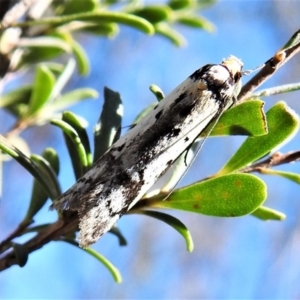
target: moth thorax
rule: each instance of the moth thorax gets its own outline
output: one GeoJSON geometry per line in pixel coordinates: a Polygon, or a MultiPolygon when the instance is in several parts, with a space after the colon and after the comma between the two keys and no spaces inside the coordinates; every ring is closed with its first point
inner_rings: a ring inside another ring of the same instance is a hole
{"type": "Polygon", "coordinates": [[[221,64],[225,67],[227,68],[233,78],[234,78],[235,82],[238,82],[242,75],[242,71],[243,65],[242,61],[236,57],[232,55],[225,59],[224,58],[221,64]]]}

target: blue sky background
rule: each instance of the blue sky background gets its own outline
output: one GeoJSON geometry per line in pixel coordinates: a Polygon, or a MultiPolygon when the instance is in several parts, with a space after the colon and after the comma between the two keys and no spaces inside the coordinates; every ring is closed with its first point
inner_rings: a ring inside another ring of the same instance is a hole
{"type": "MultiPolygon", "coordinates": [[[[280,178],[264,177],[269,191],[267,205],[286,213],[287,219],[283,222],[263,222],[250,216],[232,219],[222,219],[177,212],[172,214],[178,217],[189,227],[194,239],[195,249],[191,254],[186,251],[184,241],[173,229],[162,223],[150,218],[132,215],[123,217],[118,224],[128,241],[128,247],[119,247],[117,239],[111,234],[104,235],[93,247],[112,261],[122,271],[123,284],[115,284],[107,270],[91,256],[72,246],[61,242],[51,242],[42,249],[31,254],[28,263],[24,268],[12,267],[0,274],[0,299],[147,299],[248,298],[293,299],[300,298],[300,245],[299,216],[300,212],[299,185],[280,178]]],[[[125,108],[123,125],[129,125],[140,111],[155,99],[147,88],[153,83],[159,85],[166,94],[197,69],[208,63],[218,63],[225,57],[232,54],[242,59],[247,70],[264,62],[278,50],[299,27],[300,1],[222,1],[204,11],[203,15],[216,25],[216,32],[212,34],[194,29],[179,28],[189,42],[185,48],[177,48],[161,37],[150,37],[122,25],[120,33],[113,41],[91,36],[82,41],[91,61],[91,74],[85,78],[75,76],[67,88],[91,87],[99,91],[99,99],[75,106],[73,111],[85,117],[89,122],[89,133],[92,138],[92,128],[98,118],[102,105],[103,86],[107,86],[121,94],[125,108]]],[[[3,196],[0,213],[1,239],[16,227],[28,205],[32,179],[18,164],[12,161],[4,165],[3,196]]],[[[239,137],[228,137],[208,140],[194,165],[181,183],[183,186],[218,170],[234,152],[243,139],[239,137]]],[[[53,147],[59,151],[62,163],[60,176],[64,191],[75,181],[60,131],[53,127],[45,126],[40,128],[27,130],[23,135],[35,153],[41,153],[45,147],[53,147]],[[41,136],[48,137],[39,143],[41,136]]],[[[300,59],[298,55],[282,68],[264,87],[299,81],[299,71],[300,59]]],[[[300,92],[265,99],[267,109],[280,100],[285,100],[291,108],[300,113],[300,92]]],[[[36,224],[53,221],[56,215],[45,207],[36,218],[36,224]]],[[[299,134],[291,143],[283,147],[282,152],[299,149],[299,134]]],[[[3,128],[13,121],[8,115],[1,113],[0,123],[3,128]]],[[[300,173],[299,163],[280,168],[300,173]]]]}

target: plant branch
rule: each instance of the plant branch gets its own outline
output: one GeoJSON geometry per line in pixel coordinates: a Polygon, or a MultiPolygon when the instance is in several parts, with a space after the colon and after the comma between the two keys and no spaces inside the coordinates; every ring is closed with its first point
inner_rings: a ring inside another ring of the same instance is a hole
{"type": "Polygon", "coordinates": [[[281,50],[277,51],[273,57],[267,61],[262,69],[251,79],[244,85],[238,97],[238,103],[244,102],[250,97],[252,92],[265,82],[267,80],[281,67],[291,58],[298,52],[300,51],[300,43],[299,39],[300,34],[300,30],[297,30],[285,46],[281,50]]]}
{"type": "MultiPolygon", "coordinates": [[[[73,213],[69,218],[60,219],[54,223],[41,230],[37,235],[25,243],[23,246],[27,248],[28,254],[43,247],[43,246],[51,241],[60,239],[60,237],[76,230],[78,223],[78,215],[73,213]]],[[[0,260],[0,271],[4,270],[14,265],[18,264],[18,260],[16,255],[14,251],[10,251],[4,255],[0,260]]]]}
{"type": "Polygon", "coordinates": [[[261,167],[262,168],[269,168],[280,165],[295,162],[300,161],[300,150],[296,151],[290,152],[284,154],[278,153],[280,152],[275,153],[271,156],[264,160],[263,160],[241,170],[239,171],[245,173],[256,172],[260,172],[261,167]]]}

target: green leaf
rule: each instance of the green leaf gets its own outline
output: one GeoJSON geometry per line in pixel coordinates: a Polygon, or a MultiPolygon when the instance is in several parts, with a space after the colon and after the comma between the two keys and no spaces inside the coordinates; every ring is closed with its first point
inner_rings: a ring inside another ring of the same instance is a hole
{"type": "Polygon", "coordinates": [[[266,168],[260,168],[259,171],[262,174],[275,175],[283,177],[292,181],[298,184],[300,184],[300,174],[289,172],[277,170],[266,168]]]}
{"type": "Polygon", "coordinates": [[[59,37],[49,36],[44,36],[42,37],[32,38],[24,40],[22,44],[26,51],[22,55],[20,63],[18,64],[18,68],[24,65],[31,65],[35,63],[41,62],[45,62],[45,61],[53,58],[63,53],[71,53],[71,48],[68,42],[64,40],[59,37]]]}
{"type": "Polygon", "coordinates": [[[104,91],[104,102],[102,111],[99,119],[97,123],[94,128],[94,143],[95,149],[94,158],[94,162],[101,156],[105,153],[108,148],[112,145],[115,140],[121,125],[122,118],[123,114],[123,107],[121,99],[119,93],[113,91],[105,86],[104,91]]]}
{"type": "Polygon", "coordinates": [[[172,10],[166,5],[150,5],[142,8],[131,11],[130,12],[130,13],[138,16],[143,18],[147,20],[152,24],[160,22],[169,19],[171,16],[172,10]]]}
{"type": "Polygon", "coordinates": [[[253,216],[265,221],[270,220],[276,220],[281,221],[285,219],[286,217],[286,215],[278,211],[264,206],[260,206],[258,209],[253,212],[252,213],[253,216]]]}
{"type": "Polygon", "coordinates": [[[297,83],[293,83],[289,84],[281,85],[265,89],[263,89],[251,94],[250,99],[253,98],[266,97],[279,94],[293,92],[299,90],[300,90],[300,84],[298,81],[297,83]]]}
{"type": "Polygon", "coordinates": [[[76,180],[80,178],[83,174],[85,174],[88,169],[88,165],[87,154],[78,134],[74,128],[66,122],[62,120],[57,119],[53,119],[50,123],[62,129],[63,133],[69,153],[72,163],[76,180]]]}
{"type": "MultiPolygon", "coordinates": [[[[53,195],[57,194],[57,198],[61,193],[61,189],[57,177],[59,170],[59,161],[58,156],[55,150],[51,148],[46,148],[42,154],[42,157],[36,156],[32,156],[31,158],[37,165],[40,171],[43,175],[45,179],[49,184],[49,188],[50,188],[54,191],[53,195]]],[[[41,184],[34,178],[32,193],[29,207],[25,216],[25,217],[21,223],[21,227],[25,227],[33,222],[33,218],[37,213],[43,206],[47,200],[48,196],[47,192],[41,184]]]]}
{"type": "Polygon", "coordinates": [[[27,247],[25,245],[16,243],[11,243],[16,257],[17,264],[21,267],[25,266],[28,260],[28,255],[29,255],[27,247]]]}
{"type": "Polygon", "coordinates": [[[33,87],[30,100],[28,106],[28,111],[25,117],[31,116],[41,109],[45,103],[46,103],[50,96],[55,83],[55,78],[53,74],[49,69],[49,68],[44,65],[39,65],[36,70],[33,87]]]}
{"type": "Polygon", "coordinates": [[[53,197],[58,198],[61,194],[61,190],[60,185],[58,181],[57,175],[50,164],[46,159],[41,156],[33,154],[32,154],[30,158],[36,165],[47,183],[52,192],[53,197]]]}
{"type": "Polygon", "coordinates": [[[185,45],[186,45],[186,41],[184,37],[177,31],[171,28],[167,23],[161,22],[154,25],[155,31],[156,33],[161,35],[168,39],[176,46],[181,47],[185,45]]]}
{"type": "Polygon", "coordinates": [[[271,151],[273,151],[289,139],[298,130],[299,124],[299,118],[294,111],[293,111],[283,102],[279,102],[266,113],[269,134],[255,137],[248,137],[238,150],[215,176],[218,176],[234,172],[263,157],[271,151]]]}
{"type": "Polygon", "coordinates": [[[122,281],[122,277],[119,271],[109,260],[99,253],[93,249],[91,248],[87,248],[83,250],[85,251],[91,255],[103,264],[109,271],[113,277],[116,283],[121,283],[122,281]]]}
{"type": "Polygon", "coordinates": [[[79,247],[77,242],[73,240],[69,239],[62,239],[62,241],[64,241],[70,244],[75,246],[91,255],[104,265],[106,267],[113,277],[115,281],[115,282],[120,283],[122,282],[122,277],[119,271],[109,260],[99,253],[93,249],[91,248],[87,248],[83,249],[79,247]]]}
{"type": "Polygon", "coordinates": [[[137,124],[140,120],[150,112],[153,111],[154,107],[159,103],[155,102],[151,104],[142,110],[136,117],[133,123],[133,124],[137,124]]]}
{"type": "Polygon", "coordinates": [[[21,47],[25,47],[34,48],[32,47],[45,48],[50,47],[59,49],[64,52],[70,52],[71,48],[67,42],[59,38],[50,36],[41,36],[43,37],[27,38],[22,38],[17,46],[21,47]]]}
{"type": "Polygon", "coordinates": [[[8,108],[10,111],[10,107],[12,107],[17,104],[22,103],[27,104],[29,101],[32,90],[32,86],[23,86],[25,87],[18,88],[14,90],[3,95],[0,95],[0,108],[8,108]]]}
{"type": "Polygon", "coordinates": [[[168,5],[174,10],[184,9],[184,8],[188,7],[196,1],[192,0],[169,0],[168,5]]]}
{"type": "Polygon", "coordinates": [[[165,97],[163,92],[157,85],[153,84],[149,87],[150,90],[155,96],[158,102],[159,102],[165,98],[163,97],[165,97]]]}
{"type": "Polygon", "coordinates": [[[71,58],[70,58],[66,64],[62,71],[59,75],[53,88],[51,94],[49,98],[50,98],[51,102],[52,102],[59,96],[66,85],[74,73],[76,65],[75,59],[71,58]]]}
{"type": "Polygon", "coordinates": [[[125,238],[117,226],[112,227],[109,231],[109,233],[111,233],[115,235],[119,240],[119,245],[122,246],[126,246],[127,244],[127,242],[125,238]]]}
{"type": "Polygon", "coordinates": [[[61,195],[61,190],[59,182],[57,176],[56,169],[55,171],[49,161],[45,158],[43,156],[48,156],[52,155],[53,156],[51,159],[53,164],[58,164],[58,161],[54,161],[59,159],[58,158],[56,152],[52,149],[48,149],[46,150],[45,150],[42,156],[32,154],[30,158],[36,164],[39,169],[40,173],[44,176],[45,180],[48,184],[48,185],[51,190],[54,197],[57,198],[61,195]],[[51,154],[48,152],[51,151],[51,154]]]}
{"type": "Polygon", "coordinates": [[[44,63],[48,60],[55,58],[63,53],[64,52],[60,49],[53,47],[46,47],[42,48],[34,48],[30,49],[24,53],[22,57],[20,62],[17,67],[18,68],[25,66],[32,66],[32,64],[35,64],[40,62],[44,63]]]}
{"type": "Polygon", "coordinates": [[[264,135],[268,133],[267,126],[266,117],[263,110],[264,102],[257,100],[250,101],[244,102],[224,112],[218,122],[212,130],[213,123],[204,130],[201,134],[202,137],[205,137],[210,131],[210,136],[238,135],[244,135],[257,136],[264,135]]]}
{"type": "Polygon", "coordinates": [[[300,43],[300,30],[297,30],[286,44],[283,46],[281,50],[287,50],[296,46],[300,43]]]}
{"type": "Polygon", "coordinates": [[[89,168],[92,164],[92,157],[89,140],[88,135],[86,129],[86,122],[84,121],[73,113],[68,111],[64,111],[61,119],[70,125],[75,129],[85,150],[86,156],[86,158],[89,168]]]}
{"type": "MultiPolygon", "coordinates": [[[[76,58],[78,70],[80,75],[88,75],[90,71],[89,59],[88,58],[84,50],[81,45],[74,40],[72,40],[71,44],[75,58],[76,58]]],[[[80,2],[79,0],[78,2],[80,2]]]]}
{"type": "Polygon", "coordinates": [[[72,0],[70,1],[64,2],[64,7],[63,14],[65,15],[69,15],[79,13],[92,11],[97,8],[98,1],[96,0],[88,0],[80,1],[76,0],[72,0]]]}
{"type": "Polygon", "coordinates": [[[209,32],[213,32],[214,30],[215,29],[213,24],[204,18],[197,15],[187,14],[183,14],[176,17],[176,21],[184,25],[197,28],[201,28],[209,32]]]}
{"type": "Polygon", "coordinates": [[[47,110],[58,111],[60,111],[69,107],[85,99],[93,98],[97,98],[98,94],[96,90],[88,88],[79,88],[81,89],[76,89],[64,94],[48,105],[47,106],[47,110]]]}
{"type": "Polygon", "coordinates": [[[59,75],[60,74],[64,71],[65,67],[65,62],[64,64],[55,62],[53,61],[47,61],[49,62],[44,62],[44,63],[50,70],[52,72],[55,74],[59,75]]]}
{"type": "Polygon", "coordinates": [[[0,149],[12,157],[26,169],[44,188],[51,199],[53,200],[57,197],[56,196],[51,189],[48,184],[43,175],[38,168],[35,163],[18,149],[12,145],[11,145],[7,139],[0,135],[0,149]]]}
{"type": "Polygon", "coordinates": [[[78,21],[93,22],[96,24],[102,24],[108,22],[114,22],[123,24],[131,26],[145,33],[150,35],[154,34],[154,29],[151,23],[143,18],[126,13],[100,10],[92,12],[87,12],[69,15],[56,17],[52,17],[40,19],[36,20],[16,23],[11,26],[19,27],[23,27],[39,25],[45,25],[60,26],[67,23],[74,21],[78,21]]]}
{"type": "Polygon", "coordinates": [[[233,217],[242,216],[250,213],[257,209],[266,199],[266,186],[264,182],[257,177],[249,174],[231,174],[197,183],[188,186],[174,191],[165,201],[161,201],[161,199],[146,199],[146,205],[152,208],[165,208],[182,210],[202,214],[221,217],[233,217]]]}
{"type": "Polygon", "coordinates": [[[133,210],[132,213],[142,214],[151,217],[155,218],[164,222],[172,227],[179,233],[182,235],[186,243],[187,250],[188,252],[192,252],[194,247],[192,237],[187,227],[179,220],[171,215],[160,212],[147,210],[133,210]]]}
{"type": "Polygon", "coordinates": [[[112,38],[116,36],[119,32],[119,27],[117,24],[113,23],[94,24],[91,23],[91,24],[86,23],[84,28],[83,26],[82,30],[97,35],[103,35],[109,38],[112,38]]]}

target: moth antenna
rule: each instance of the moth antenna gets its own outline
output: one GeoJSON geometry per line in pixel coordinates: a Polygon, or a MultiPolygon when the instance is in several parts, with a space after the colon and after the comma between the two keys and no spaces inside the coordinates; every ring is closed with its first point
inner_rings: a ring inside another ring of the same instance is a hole
{"type": "Polygon", "coordinates": [[[255,71],[256,71],[262,68],[267,64],[265,63],[263,64],[262,64],[257,67],[253,69],[243,71],[242,74],[243,75],[249,75],[255,71]]]}

